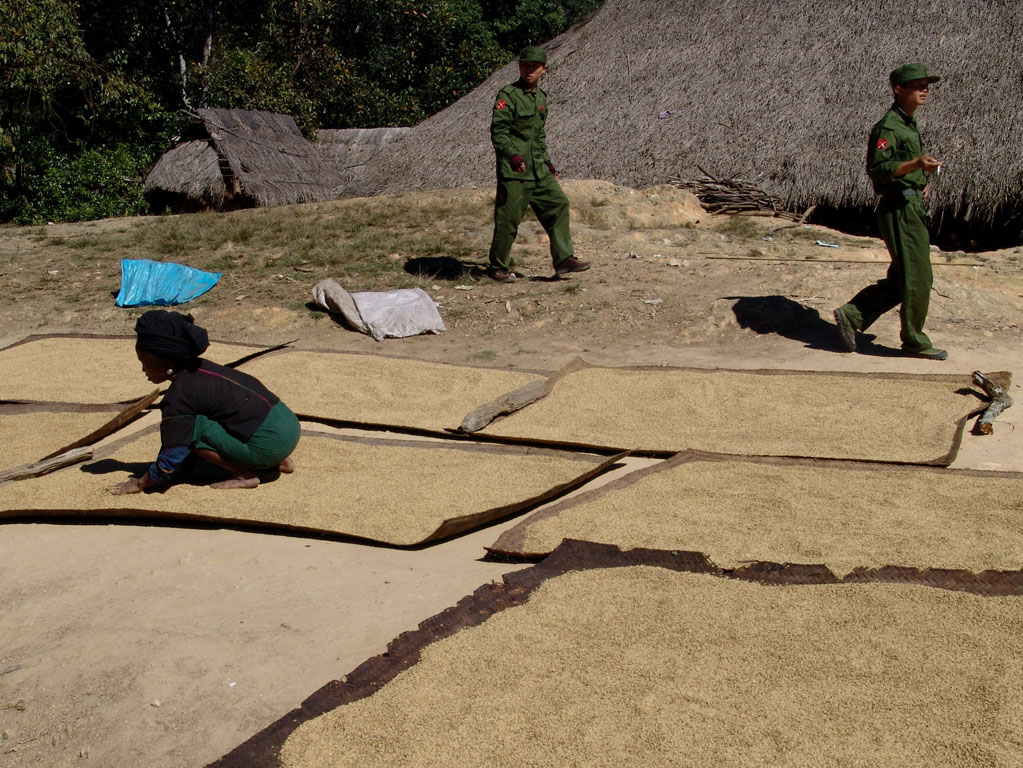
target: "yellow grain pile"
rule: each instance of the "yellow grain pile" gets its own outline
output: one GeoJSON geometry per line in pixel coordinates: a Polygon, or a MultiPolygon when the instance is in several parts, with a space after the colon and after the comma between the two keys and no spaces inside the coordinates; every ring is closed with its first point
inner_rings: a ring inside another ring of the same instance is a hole
{"type": "MultiPolygon", "coordinates": [[[[59,402],[92,404],[123,402],[141,397],[152,391],[153,386],[145,377],[135,353],[134,338],[110,339],[55,337],[38,339],[0,350],[0,400],[20,400],[38,402],[59,402]]],[[[213,343],[203,357],[225,365],[253,352],[258,348],[218,343],[213,343]]]]}
{"type": "Polygon", "coordinates": [[[116,416],[116,411],[92,413],[45,412],[0,415],[0,445],[4,446],[3,468],[36,462],[53,452],[93,432],[116,416]]]}
{"type": "Polygon", "coordinates": [[[581,475],[595,466],[593,459],[511,452],[401,445],[377,445],[304,435],[294,455],[299,469],[253,490],[216,491],[206,486],[176,485],[164,492],[117,496],[109,494],[108,488],[144,471],[157,455],[160,439],[155,432],[124,445],[109,458],[28,481],[0,486],[0,517],[24,511],[58,511],[87,514],[91,511],[125,510],[116,514],[144,517],[164,516],[293,527],[362,537],[396,545],[411,545],[430,539],[445,522],[461,518],[462,531],[491,520],[496,508],[522,502],[581,475]]]}
{"type": "Polygon", "coordinates": [[[286,351],[253,360],[242,367],[244,371],[256,376],[298,413],[329,418],[439,430],[458,427],[466,413],[477,406],[542,377],[532,374],[363,355],[286,351]]]}
{"type": "Polygon", "coordinates": [[[897,565],[975,570],[1023,568],[1023,477],[984,477],[952,470],[914,469],[869,469],[773,465],[744,462],[689,461],[578,503],[567,503],[553,514],[538,513],[504,534],[494,547],[498,552],[544,554],[554,550],[564,537],[617,545],[624,550],[638,547],[701,551],[721,567],[734,567],[756,560],[814,564],[825,563],[840,576],[857,566],[897,565]]]}
{"type": "Polygon", "coordinates": [[[933,461],[952,450],[960,420],[983,403],[975,397],[956,393],[969,379],[936,381],[926,379],[847,376],[821,373],[769,374],[723,371],[653,370],[588,368],[560,378],[551,394],[485,429],[485,433],[638,449],[677,450],[692,449],[744,455],[806,456],[923,463],[933,461]]]}
{"type": "Polygon", "coordinates": [[[964,768],[1018,765],[1023,737],[1023,599],[987,598],[922,587],[885,585],[774,587],[644,567],[568,573],[541,586],[524,606],[512,608],[425,649],[421,661],[368,698],[334,710],[299,727],[281,750],[284,768],[402,767],[514,768],[552,766],[596,768],[684,766],[702,768],[746,766],[916,768],[953,765],[964,768]]]}

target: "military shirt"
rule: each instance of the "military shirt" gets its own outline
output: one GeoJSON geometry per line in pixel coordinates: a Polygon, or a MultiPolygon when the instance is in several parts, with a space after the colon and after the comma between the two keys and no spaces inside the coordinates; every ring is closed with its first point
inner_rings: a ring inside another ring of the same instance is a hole
{"type": "Polygon", "coordinates": [[[901,194],[905,189],[922,190],[928,183],[923,169],[917,169],[898,177],[893,176],[896,169],[903,161],[916,159],[924,154],[923,145],[916,120],[894,104],[891,108],[873,128],[870,135],[867,156],[867,171],[876,193],[880,195],[901,194]]]}
{"type": "Polygon", "coordinates": [[[494,106],[491,127],[491,136],[496,155],[498,178],[527,180],[544,178],[551,173],[547,165],[550,161],[546,145],[545,124],[547,113],[547,93],[539,88],[533,91],[520,80],[503,88],[498,92],[494,106]],[[525,164],[525,171],[518,172],[512,170],[510,160],[516,155],[521,156],[525,164]]]}

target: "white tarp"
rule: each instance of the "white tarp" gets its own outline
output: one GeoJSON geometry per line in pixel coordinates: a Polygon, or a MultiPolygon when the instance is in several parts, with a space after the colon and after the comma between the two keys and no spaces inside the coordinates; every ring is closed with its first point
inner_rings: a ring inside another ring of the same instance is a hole
{"type": "Polygon", "coordinates": [[[422,288],[403,289],[381,292],[363,292],[349,293],[333,279],[327,278],[316,284],[313,289],[313,300],[319,306],[330,312],[341,315],[348,326],[355,330],[372,335],[376,341],[389,337],[400,338],[427,333],[440,333],[446,330],[438,309],[431,297],[422,288]]]}

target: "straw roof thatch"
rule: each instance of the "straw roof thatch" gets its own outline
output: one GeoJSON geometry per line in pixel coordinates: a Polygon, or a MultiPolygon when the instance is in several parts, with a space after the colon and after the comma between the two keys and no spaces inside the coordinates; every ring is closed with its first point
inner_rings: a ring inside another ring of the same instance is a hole
{"type": "Polygon", "coordinates": [[[209,140],[196,139],[184,142],[174,147],[160,157],[145,179],[143,191],[146,198],[156,210],[170,209],[176,211],[219,210],[224,204],[226,186],[220,167],[220,158],[209,140]]]}
{"type": "MultiPolygon", "coordinates": [[[[1023,4],[1012,0],[981,0],[971,3],[936,0],[777,0],[771,3],[731,0],[710,4],[696,0],[608,0],[599,12],[546,45],[550,69],[543,84],[549,95],[548,142],[554,162],[567,177],[604,179],[635,187],[700,176],[699,166],[719,178],[764,176],[763,187],[800,210],[812,205],[871,206],[874,198],[863,168],[868,132],[892,102],[887,73],[906,61],[922,61],[944,79],[931,89],[930,102],[917,113],[928,152],[947,164],[932,186],[935,213],[990,222],[1023,212],[1023,134],[1020,130],[1022,78],[1015,63],[1023,54],[1023,4]]],[[[514,61],[458,102],[414,128],[409,136],[370,168],[345,194],[374,194],[409,189],[491,183],[495,172],[488,131],[494,93],[518,76],[514,61]]]]}
{"type": "Polygon", "coordinates": [[[317,131],[316,148],[337,167],[345,184],[349,184],[356,178],[363,173],[366,166],[383,151],[395,143],[400,141],[411,131],[410,127],[383,127],[379,128],[324,129],[317,131]]]}
{"type": "Polygon", "coordinates": [[[163,155],[145,179],[144,194],[154,204],[169,204],[177,210],[216,209],[281,205],[328,200],[337,196],[341,188],[341,177],[335,165],[324,159],[315,146],[306,140],[291,116],[255,111],[216,109],[200,109],[184,133],[188,140],[163,155]]]}

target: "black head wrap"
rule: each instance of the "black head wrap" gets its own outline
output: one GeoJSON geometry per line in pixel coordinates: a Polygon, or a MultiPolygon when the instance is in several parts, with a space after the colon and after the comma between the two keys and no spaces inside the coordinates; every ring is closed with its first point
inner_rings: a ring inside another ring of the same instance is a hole
{"type": "Polygon", "coordinates": [[[174,364],[183,365],[199,357],[210,346],[206,330],[194,324],[192,316],[164,310],[151,310],[146,312],[138,319],[135,328],[139,345],[145,350],[174,364]]]}

